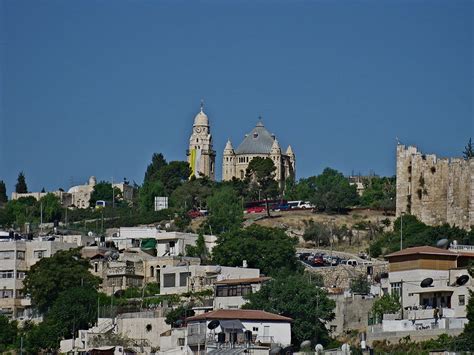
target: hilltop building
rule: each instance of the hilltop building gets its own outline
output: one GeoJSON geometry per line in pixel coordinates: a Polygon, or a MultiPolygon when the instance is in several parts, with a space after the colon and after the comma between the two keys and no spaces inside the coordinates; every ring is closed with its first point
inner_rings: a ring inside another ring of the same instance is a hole
{"type": "Polygon", "coordinates": [[[189,147],[187,151],[188,162],[189,162],[192,172],[191,176],[195,176],[197,178],[206,176],[215,181],[215,161],[216,153],[213,148],[212,138],[208,116],[203,112],[203,103],[201,103],[201,108],[199,113],[194,118],[193,130],[189,142],[189,147]]]}
{"type": "Polygon", "coordinates": [[[275,135],[268,132],[260,119],[255,127],[250,133],[246,135],[244,139],[237,149],[234,149],[230,140],[228,140],[223,153],[223,172],[222,176],[224,181],[236,178],[241,180],[245,178],[246,170],[249,164],[254,157],[270,158],[274,162],[276,169],[275,179],[283,186],[288,177],[294,177],[296,169],[295,154],[290,146],[283,152],[275,135]]]}
{"type": "Polygon", "coordinates": [[[469,230],[474,223],[474,159],[466,160],[461,158],[439,159],[435,154],[423,154],[413,146],[397,145],[396,214],[398,216],[405,213],[414,215],[424,223],[432,226],[446,223],[469,230]]]}

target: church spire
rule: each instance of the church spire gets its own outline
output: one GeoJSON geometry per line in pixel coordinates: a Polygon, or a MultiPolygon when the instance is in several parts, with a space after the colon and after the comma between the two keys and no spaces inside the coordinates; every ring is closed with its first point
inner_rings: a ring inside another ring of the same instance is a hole
{"type": "Polygon", "coordinates": [[[204,103],[204,99],[201,99],[200,106],[200,112],[203,113],[204,103]]]}

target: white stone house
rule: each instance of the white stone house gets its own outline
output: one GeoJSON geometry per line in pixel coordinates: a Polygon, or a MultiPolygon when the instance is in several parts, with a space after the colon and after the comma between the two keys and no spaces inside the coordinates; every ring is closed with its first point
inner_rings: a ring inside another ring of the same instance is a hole
{"type": "Polygon", "coordinates": [[[244,298],[244,296],[257,292],[260,290],[263,284],[271,279],[270,277],[259,277],[255,278],[250,278],[228,279],[215,282],[215,286],[214,309],[236,309],[240,308],[247,302],[244,298]]]}
{"type": "Polygon", "coordinates": [[[160,294],[179,294],[187,292],[193,292],[202,291],[208,289],[212,289],[217,281],[228,279],[247,278],[256,278],[260,277],[260,270],[251,268],[231,267],[212,265],[188,265],[184,266],[167,267],[161,271],[160,278],[160,294]]]}

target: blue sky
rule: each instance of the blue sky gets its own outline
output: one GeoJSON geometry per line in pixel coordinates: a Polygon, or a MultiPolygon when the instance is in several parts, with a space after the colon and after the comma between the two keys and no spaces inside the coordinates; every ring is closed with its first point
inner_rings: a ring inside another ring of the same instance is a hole
{"type": "Polygon", "coordinates": [[[291,144],[296,154],[298,178],[318,174],[328,165],[345,173],[373,171],[382,175],[394,175],[396,136],[405,144],[415,144],[425,152],[448,156],[459,156],[470,135],[474,137],[473,108],[473,32],[474,2],[470,1],[196,1],[84,0],[78,1],[0,0],[0,178],[6,181],[9,192],[13,189],[19,171],[24,170],[30,190],[68,188],[71,183],[84,183],[90,174],[106,180],[127,178],[140,184],[153,152],[162,152],[168,160],[184,160],[194,115],[198,112],[200,99],[205,99],[205,110],[210,118],[220,175],[222,151],[228,137],[236,146],[253,127],[261,114],[269,131],[276,134],[282,145],[291,144]]]}

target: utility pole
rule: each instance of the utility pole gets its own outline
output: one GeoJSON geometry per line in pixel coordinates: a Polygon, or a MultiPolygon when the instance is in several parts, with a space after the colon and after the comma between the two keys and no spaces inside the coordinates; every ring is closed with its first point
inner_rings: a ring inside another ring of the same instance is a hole
{"type": "Polygon", "coordinates": [[[403,213],[404,215],[403,211],[400,216],[400,250],[404,249],[403,248],[403,213]]]}
{"type": "Polygon", "coordinates": [[[115,206],[115,202],[114,189],[113,176],[112,179],[112,208],[116,207],[115,206]]]}
{"type": "Polygon", "coordinates": [[[43,228],[43,203],[41,200],[40,205],[40,230],[42,234],[43,228]]]}

